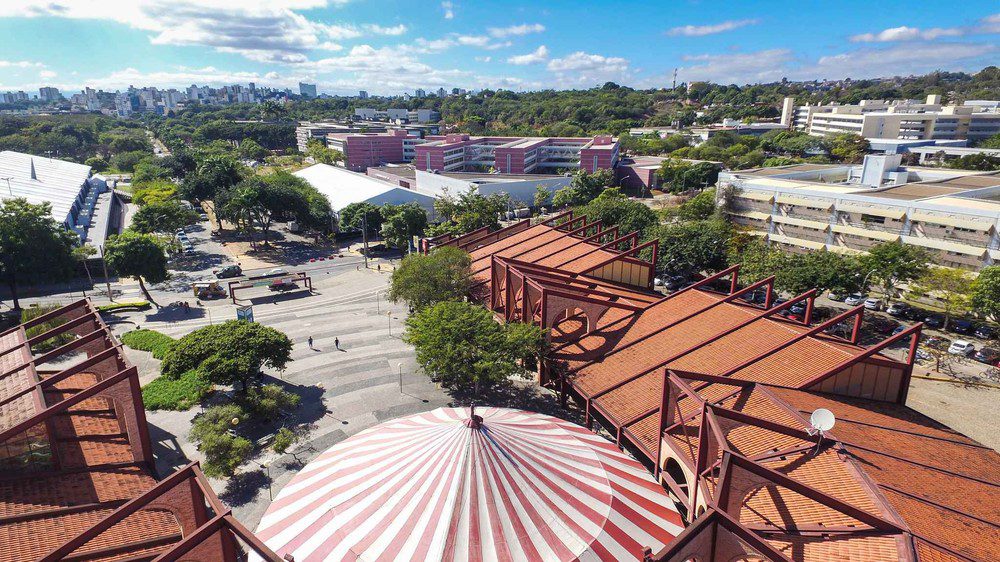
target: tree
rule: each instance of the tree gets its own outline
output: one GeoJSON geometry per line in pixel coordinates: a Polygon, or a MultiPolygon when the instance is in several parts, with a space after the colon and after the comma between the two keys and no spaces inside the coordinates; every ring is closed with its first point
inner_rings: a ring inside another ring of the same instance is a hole
{"type": "Polygon", "coordinates": [[[896,286],[913,281],[923,276],[927,270],[930,257],[928,253],[921,248],[896,241],[879,244],[870,248],[867,254],[863,255],[859,259],[863,269],[874,280],[880,284],[885,302],[889,303],[895,295],[896,286]]]}
{"type": "Polygon", "coordinates": [[[909,294],[910,299],[930,298],[935,300],[943,305],[945,318],[942,328],[947,330],[952,315],[962,315],[970,311],[973,293],[973,277],[968,273],[958,269],[943,267],[935,267],[927,269],[921,277],[911,284],[909,294]]]}
{"type": "Polygon", "coordinates": [[[582,205],[586,202],[577,190],[571,187],[565,187],[556,191],[553,197],[552,203],[555,208],[560,209],[582,205]]]}
{"type": "Polygon", "coordinates": [[[983,140],[978,143],[978,147],[985,148],[1000,149],[1000,134],[996,134],[983,140]]]}
{"type": "Polygon", "coordinates": [[[639,232],[641,238],[647,229],[657,224],[658,220],[656,213],[645,204],[628,199],[618,188],[610,188],[605,190],[595,199],[581,209],[582,214],[588,216],[591,221],[601,220],[606,229],[617,225],[622,235],[634,232],[639,232]]]}
{"type": "Polygon", "coordinates": [[[870,143],[863,137],[859,135],[850,133],[835,134],[828,138],[831,155],[844,162],[851,163],[859,163],[868,152],[870,148],[870,143]]]}
{"type": "Polygon", "coordinates": [[[521,361],[540,355],[545,344],[541,328],[528,324],[500,324],[493,318],[493,313],[481,306],[466,302],[444,301],[424,308],[407,319],[407,332],[403,339],[415,346],[418,362],[427,373],[441,381],[443,385],[460,390],[470,390],[478,396],[480,390],[504,382],[511,376],[524,372],[521,361]]]}
{"type": "Polygon", "coordinates": [[[132,178],[132,184],[140,184],[156,180],[170,180],[172,171],[159,165],[157,162],[146,160],[136,164],[132,178]]]}
{"type": "Polygon", "coordinates": [[[714,187],[703,191],[680,206],[677,215],[682,220],[706,220],[712,217],[716,211],[716,191],[714,187]]]}
{"type": "Polygon", "coordinates": [[[177,185],[168,180],[159,179],[136,185],[133,190],[133,200],[137,205],[142,206],[154,203],[160,203],[176,199],[178,192],[177,185]]]}
{"type": "Polygon", "coordinates": [[[348,205],[341,210],[339,214],[341,227],[360,230],[367,224],[368,235],[371,236],[377,233],[381,230],[383,217],[380,208],[370,203],[364,202],[356,202],[348,205]]]}
{"type": "Polygon", "coordinates": [[[405,301],[415,309],[421,309],[429,305],[448,300],[461,300],[468,294],[471,282],[471,260],[469,254],[456,247],[445,246],[434,249],[429,255],[412,254],[404,258],[399,267],[391,274],[388,297],[394,302],[405,301]]]}
{"type": "Polygon", "coordinates": [[[973,285],[971,299],[972,308],[980,315],[987,318],[1000,318],[1000,266],[988,266],[981,270],[973,285]]]}
{"type": "Polygon", "coordinates": [[[307,156],[311,157],[318,163],[333,165],[344,161],[344,156],[342,152],[326,147],[323,141],[318,139],[309,139],[307,142],[307,148],[306,152],[307,156]]]}
{"type": "Polygon", "coordinates": [[[721,220],[698,220],[683,223],[661,226],[656,234],[659,241],[659,253],[657,269],[670,274],[688,274],[705,271],[714,272],[725,268],[727,263],[727,246],[732,230],[731,224],[721,220]]]}
{"type": "Polygon", "coordinates": [[[177,200],[168,200],[166,201],[150,203],[140,207],[133,216],[131,229],[143,233],[152,233],[156,232],[167,233],[172,233],[177,230],[198,221],[198,214],[184,206],[177,200]]]}
{"type": "Polygon", "coordinates": [[[613,185],[615,181],[614,171],[609,169],[599,169],[592,173],[588,172],[581,168],[572,178],[571,185],[579,195],[582,200],[588,202],[599,196],[604,190],[604,189],[613,185]]]}
{"type": "Polygon", "coordinates": [[[249,459],[254,446],[247,438],[230,433],[249,416],[238,404],[224,404],[210,407],[193,420],[190,435],[191,439],[198,442],[198,448],[205,456],[205,461],[202,467],[206,475],[214,477],[231,477],[237,468],[249,459]]]}
{"type": "Polygon", "coordinates": [[[551,192],[545,187],[541,185],[536,186],[533,200],[533,204],[536,209],[540,209],[548,204],[552,196],[551,192]]]}
{"type": "Polygon", "coordinates": [[[256,161],[260,161],[267,157],[270,153],[267,149],[263,147],[253,139],[249,138],[241,142],[237,150],[240,157],[246,160],[256,161]]]}
{"type": "Polygon", "coordinates": [[[195,171],[187,176],[181,186],[180,193],[186,199],[197,201],[213,200],[219,194],[233,187],[243,179],[246,170],[234,159],[228,156],[216,155],[204,159],[197,167],[195,171]]]}
{"type": "Polygon", "coordinates": [[[269,244],[268,238],[271,226],[276,219],[300,216],[308,214],[308,203],[303,193],[284,182],[251,177],[241,182],[232,188],[217,196],[217,210],[223,218],[231,221],[252,234],[255,229],[259,232],[265,246],[269,244]]]}
{"type": "Polygon", "coordinates": [[[949,167],[957,169],[984,171],[993,171],[1000,170],[1000,157],[993,156],[985,154],[972,154],[956,158],[949,163],[949,167]]]}
{"type": "Polygon", "coordinates": [[[819,291],[834,290],[853,292],[857,290],[864,274],[856,257],[825,251],[817,251],[804,254],[789,255],[781,263],[781,268],[773,272],[776,277],[775,285],[778,290],[797,295],[814,288],[819,291]]]}
{"type": "Polygon", "coordinates": [[[404,252],[408,251],[412,246],[412,236],[422,234],[428,223],[426,211],[418,204],[412,202],[400,205],[385,205],[380,209],[383,220],[382,229],[383,239],[389,244],[404,252]]]}
{"type": "Polygon", "coordinates": [[[279,170],[267,176],[264,181],[273,186],[298,192],[303,201],[297,201],[296,206],[302,206],[294,210],[296,219],[303,228],[321,231],[332,231],[334,226],[332,209],[328,198],[307,181],[284,170],[279,170]]]}
{"type": "Polygon", "coordinates": [[[153,236],[130,230],[126,230],[120,234],[109,238],[105,247],[105,258],[109,266],[121,276],[131,277],[137,280],[146,299],[155,306],[160,307],[152,298],[144,282],[159,283],[167,279],[166,257],[162,246],[153,236]]]}
{"type": "Polygon", "coordinates": [[[52,218],[50,203],[32,204],[21,197],[0,201],[0,273],[10,290],[14,309],[19,309],[18,286],[22,283],[53,282],[69,278],[73,275],[75,262],[73,248],[79,241],[77,236],[52,218]]]}
{"type": "Polygon", "coordinates": [[[504,193],[496,193],[484,196],[471,189],[455,198],[451,196],[440,197],[434,203],[436,212],[445,220],[429,233],[435,235],[447,233],[458,234],[469,232],[484,227],[495,229],[499,227],[499,218],[508,208],[510,204],[510,197],[504,193]]]}
{"type": "Polygon", "coordinates": [[[108,161],[102,157],[98,156],[88,158],[85,162],[84,161],[85,165],[90,166],[94,171],[99,173],[107,170],[109,166],[108,161]]]}
{"type": "Polygon", "coordinates": [[[272,328],[244,320],[231,320],[224,323],[200,328],[178,340],[164,359],[161,369],[164,376],[175,377],[191,369],[201,369],[212,384],[231,385],[239,382],[245,390],[253,383],[259,382],[262,368],[283,369],[291,357],[292,342],[285,334],[272,328]]]}

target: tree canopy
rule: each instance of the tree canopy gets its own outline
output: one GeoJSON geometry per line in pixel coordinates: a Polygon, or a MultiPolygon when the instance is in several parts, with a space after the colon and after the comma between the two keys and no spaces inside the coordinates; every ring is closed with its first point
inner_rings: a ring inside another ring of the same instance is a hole
{"type": "Polygon", "coordinates": [[[283,369],[291,357],[292,342],[284,333],[261,324],[244,320],[231,320],[224,323],[200,328],[178,340],[164,359],[161,369],[164,376],[176,377],[192,369],[201,369],[209,380],[216,384],[230,385],[239,382],[245,389],[252,383],[259,381],[262,367],[283,369]]]}
{"type": "Polygon", "coordinates": [[[389,287],[389,298],[394,302],[405,301],[416,310],[435,303],[448,300],[461,300],[467,295],[471,282],[471,259],[467,253],[457,247],[443,246],[435,249],[427,255],[413,254],[406,256],[392,274],[389,287]]]}
{"type": "Polygon", "coordinates": [[[425,307],[407,319],[407,331],[404,339],[415,347],[418,361],[424,371],[447,387],[477,394],[482,390],[504,382],[510,377],[523,372],[522,360],[531,359],[541,353],[545,344],[541,328],[530,324],[516,323],[503,324],[496,322],[491,311],[472,303],[456,301],[444,301],[425,307]]]}
{"type": "Polygon", "coordinates": [[[383,220],[381,229],[383,238],[387,244],[405,252],[412,248],[412,238],[422,234],[426,228],[428,223],[427,212],[419,205],[412,202],[399,205],[384,205],[380,210],[383,220]]]}
{"type": "Polygon", "coordinates": [[[974,311],[984,317],[1000,319],[1000,266],[993,265],[983,268],[980,272],[972,287],[971,304],[974,311]]]}
{"type": "Polygon", "coordinates": [[[436,212],[442,220],[440,224],[431,229],[428,234],[437,235],[446,233],[457,234],[466,233],[484,227],[495,229],[499,227],[499,218],[501,214],[507,211],[510,204],[510,199],[508,195],[501,193],[496,193],[486,196],[480,194],[471,189],[455,197],[448,195],[437,199],[434,204],[436,212]]]}
{"type": "Polygon", "coordinates": [[[105,248],[105,258],[109,266],[119,275],[136,279],[139,283],[141,290],[148,301],[158,306],[149,293],[145,283],[159,283],[167,279],[166,256],[163,248],[157,239],[151,235],[125,229],[121,234],[108,238],[105,248]]]}
{"type": "Polygon", "coordinates": [[[172,233],[178,229],[197,222],[198,218],[197,213],[182,205],[179,201],[171,199],[164,201],[151,203],[141,206],[134,214],[130,228],[141,233],[172,233]]]}
{"type": "Polygon", "coordinates": [[[644,236],[647,230],[658,223],[658,218],[655,212],[643,203],[629,199],[616,188],[607,188],[599,196],[580,209],[580,214],[586,215],[591,221],[601,220],[606,229],[618,225],[620,234],[624,235],[636,231],[640,233],[640,237],[644,236]]]}
{"type": "Polygon", "coordinates": [[[908,283],[922,277],[927,271],[930,257],[926,250],[916,246],[908,245],[896,241],[879,244],[869,248],[868,253],[859,258],[863,270],[875,281],[880,284],[886,303],[895,297],[895,290],[898,285],[908,283]]]}
{"type": "Polygon", "coordinates": [[[22,198],[0,200],[0,275],[6,282],[11,292],[14,308],[20,308],[18,297],[18,285],[23,283],[52,282],[69,278],[74,270],[73,249],[79,238],[51,216],[51,207],[49,203],[33,204],[22,198]]]}

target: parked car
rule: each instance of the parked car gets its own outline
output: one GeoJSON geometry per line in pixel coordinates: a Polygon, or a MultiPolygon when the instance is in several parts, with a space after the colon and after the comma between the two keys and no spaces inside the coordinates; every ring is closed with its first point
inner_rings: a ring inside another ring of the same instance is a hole
{"type": "Polygon", "coordinates": [[[925,345],[930,348],[940,350],[945,350],[949,348],[951,344],[951,341],[945,338],[940,337],[936,336],[931,336],[926,338],[924,342],[925,345]]]}
{"type": "Polygon", "coordinates": [[[654,287],[660,287],[664,285],[664,277],[662,276],[656,276],[654,279],[654,287]]]}
{"type": "Polygon", "coordinates": [[[928,361],[932,359],[932,355],[927,351],[923,349],[918,348],[915,354],[915,359],[919,361],[928,361]]]}
{"type": "Polygon", "coordinates": [[[238,265],[229,265],[213,272],[217,278],[227,278],[236,277],[242,275],[242,268],[238,265]]]}
{"type": "Polygon", "coordinates": [[[852,293],[846,297],[844,301],[847,305],[851,306],[855,306],[859,305],[863,303],[868,299],[867,295],[859,293],[852,293]]]}
{"type": "Polygon", "coordinates": [[[909,320],[914,321],[923,321],[928,314],[928,312],[922,309],[910,306],[904,313],[904,317],[909,320]]]}
{"type": "Polygon", "coordinates": [[[972,343],[965,340],[955,340],[948,348],[947,350],[949,354],[965,356],[968,356],[975,352],[975,348],[972,343]]]}
{"type": "Polygon", "coordinates": [[[753,304],[764,304],[766,300],[767,293],[766,289],[758,289],[742,296],[741,300],[753,304]]]}
{"type": "Polygon", "coordinates": [[[932,314],[925,317],[923,321],[928,328],[938,329],[942,327],[944,323],[944,317],[940,315],[932,314]]]}
{"type": "Polygon", "coordinates": [[[791,314],[800,317],[805,314],[808,305],[804,302],[800,301],[790,306],[788,310],[791,314]]]}
{"type": "Polygon", "coordinates": [[[287,275],[288,273],[286,269],[282,268],[274,268],[268,272],[268,275],[287,275]]]}
{"type": "Polygon", "coordinates": [[[987,348],[983,347],[974,353],[973,358],[976,360],[991,365],[1000,365],[1000,350],[992,348],[987,348]]]}
{"type": "Polygon", "coordinates": [[[837,302],[842,302],[846,299],[848,295],[844,292],[836,290],[830,290],[827,295],[827,298],[831,300],[837,302]]]}
{"type": "Polygon", "coordinates": [[[951,322],[949,327],[950,331],[961,334],[971,334],[974,328],[974,324],[970,321],[962,319],[956,319],[951,322]]]}
{"type": "Polygon", "coordinates": [[[902,325],[897,325],[892,331],[890,335],[896,335],[902,332],[906,329],[906,326],[902,325]]]}
{"type": "Polygon", "coordinates": [[[865,309],[870,310],[876,311],[880,310],[882,305],[880,299],[875,297],[871,297],[866,299],[863,304],[864,304],[865,309]]]}
{"type": "Polygon", "coordinates": [[[984,339],[992,339],[994,336],[994,331],[992,327],[988,325],[983,324],[978,326],[975,330],[974,335],[979,338],[984,339]]]}
{"type": "Polygon", "coordinates": [[[910,308],[907,304],[898,302],[892,302],[886,310],[886,312],[892,316],[897,317],[905,317],[906,313],[910,308]]]}

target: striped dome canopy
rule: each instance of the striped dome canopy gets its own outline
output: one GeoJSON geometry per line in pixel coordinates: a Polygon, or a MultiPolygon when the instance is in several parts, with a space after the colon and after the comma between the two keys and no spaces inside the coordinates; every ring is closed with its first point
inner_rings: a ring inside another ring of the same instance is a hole
{"type": "Polygon", "coordinates": [[[281,556],[291,554],[296,562],[356,560],[417,561],[568,561],[572,560],[615,561],[641,560],[645,546],[657,551],[683,530],[681,519],[667,495],[643,466],[621,453],[612,443],[575,424],[541,414],[501,408],[477,408],[472,416],[469,409],[442,408],[425,413],[396,419],[371,428],[335,445],[312,461],[287,484],[266,511],[256,534],[281,556]]]}

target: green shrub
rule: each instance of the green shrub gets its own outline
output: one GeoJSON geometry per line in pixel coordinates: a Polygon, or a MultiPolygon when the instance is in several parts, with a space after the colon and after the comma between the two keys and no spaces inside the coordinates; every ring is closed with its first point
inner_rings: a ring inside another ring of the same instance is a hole
{"type": "Polygon", "coordinates": [[[300,396],[284,390],[277,384],[268,384],[258,387],[252,387],[243,397],[247,410],[258,419],[271,421],[278,418],[282,412],[286,412],[292,410],[298,406],[301,400],[300,396]]]}
{"type": "MultiPolygon", "coordinates": [[[[68,331],[34,344],[32,348],[35,353],[43,353],[57,348],[62,345],[70,342],[76,337],[72,332],[68,331]]],[[[26,337],[29,339],[38,336],[67,322],[66,318],[56,318],[31,327],[25,331],[26,337]]],[[[21,322],[24,323],[57,309],[61,306],[57,304],[32,306],[22,310],[21,317],[21,322]]]]}
{"type": "Polygon", "coordinates": [[[122,309],[131,308],[139,310],[145,310],[151,307],[149,301],[141,300],[143,301],[122,302],[96,306],[98,312],[110,312],[122,309]]]}
{"type": "Polygon", "coordinates": [[[175,379],[161,376],[142,387],[142,396],[146,408],[150,410],[175,410],[180,411],[187,410],[199,402],[211,392],[212,386],[198,370],[192,370],[175,379]]]}
{"type": "Polygon", "coordinates": [[[296,435],[289,429],[283,426],[275,435],[272,445],[272,450],[279,454],[285,453],[288,449],[297,439],[296,435]]]}
{"type": "Polygon", "coordinates": [[[199,450],[206,456],[202,468],[206,475],[214,477],[224,477],[231,476],[239,466],[248,460],[254,445],[246,438],[230,432],[247,418],[247,413],[237,404],[227,404],[209,407],[192,422],[191,439],[197,441],[199,450]],[[234,425],[233,420],[238,420],[234,425]]]}
{"type": "Polygon", "coordinates": [[[122,334],[121,341],[126,345],[134,349],[152,352],[153,357],[159,359],[164,359],[175,342],[174,338],[154,330],[140,329],[122,334]]]}

